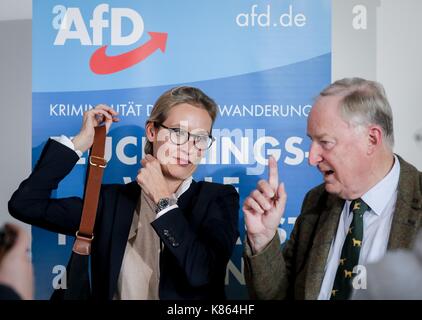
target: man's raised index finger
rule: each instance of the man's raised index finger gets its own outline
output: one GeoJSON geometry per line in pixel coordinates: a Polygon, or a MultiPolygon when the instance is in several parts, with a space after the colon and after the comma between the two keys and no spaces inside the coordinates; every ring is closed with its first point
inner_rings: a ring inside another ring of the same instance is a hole
{"type": "Polygon", "coordinates": [[[268,161],[269,167],[269,183],[274,192],[276,192],[279,183],[278,176],[278,169],[277,162],[273,156],[270,156],[268,161]]]}

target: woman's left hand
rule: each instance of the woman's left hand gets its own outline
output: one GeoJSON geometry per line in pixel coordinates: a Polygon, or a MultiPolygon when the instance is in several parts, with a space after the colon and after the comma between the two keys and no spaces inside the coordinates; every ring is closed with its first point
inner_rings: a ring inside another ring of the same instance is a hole
{"type": "Polygon", "coordinates": [[[148,196],[156,203],[162,198],[166,198],[171,196],[167,183],[162,172],[161,165],[159,161],[156,158],[149,154],[147,154],[144,159],[141,160],[142,168],[138,172],[136,180],[146,194],[148,196]]]}

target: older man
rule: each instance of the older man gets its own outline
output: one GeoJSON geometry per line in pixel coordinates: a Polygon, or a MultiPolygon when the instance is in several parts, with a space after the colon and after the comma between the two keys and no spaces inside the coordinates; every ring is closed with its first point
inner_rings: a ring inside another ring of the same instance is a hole
{"type": "Polygon", "coordinates": [[[307,132],[312,142],[309,154],[309,163],[319,169],[325,182],[309,191],[304,200],[301,213],[297,220],[293,232],[282,251],[277,229],[285,208],[286,196],[283,184],[279,184],[276,162],[272,157],[269,161],[269,180],[259,180],[257,187],[245,201],[243,207],[247,232],[245,252],[246,280],[252,299],[349,299],[354,289],[365,289],[365,265],[380,260],[388,249],[410,248],[422,223],[422,174],[393,152],[394,141],[392,111],[382,86],[378,83],[357,78],[339,80],[321,92],[314,105],[308,119],[307,132]]]}

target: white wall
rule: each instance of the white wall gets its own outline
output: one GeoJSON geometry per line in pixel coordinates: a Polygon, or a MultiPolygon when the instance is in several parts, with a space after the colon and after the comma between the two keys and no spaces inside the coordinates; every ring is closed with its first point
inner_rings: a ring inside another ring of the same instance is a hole
{"type": "Polygon", "coordinates": [[[333,0],[333,62],[332,79],[334,80],[345,77],[358,76],[379,81],[384,85],[393,110],[395,137],[395,151],[422,171],[422,76],[422,0],[350,0],[346,1],[338,0],[333,0]],[[368,12],[367,30],[355,30],[352,25],[353,14],[351,9],[358,4],[366,5],[368,12]],[[418,134],[420,136],[419,141],[416,140],[418,134]]]}
{"type": "Polygon", "coordinates": [[[0,0],[0,21],[13,20],[31,19],[32,15],[32,0],[0,0]]]}
{"type": "Polygon", "coordinates": [[[422,0],[383,0],[378,12],[379,16],[377,26],[377,78],[385,87],[393,110],[396,144],[395,151],[422,171],[422,41],[422,0]],[[416,134],[421,134],[421,140],[416,141],[416,134]]]}
{"type": "Polygon", "coordinates": [[[31,121],[32,115],[31,111],[32,71],[31,53],[32,49],[31,20],[15,20],[11,21],[0,21],[0,108],[1,112],[0,139],[0,226],[6,220],[10,220],[7,209],[7,202],[19,183],[30,173],[31,165],[31,121]]]}
{"type": "MultiPolygon", "coordinates": [[[[345,77],[359,76],[380,81],[385,87],[394,112],[396,140],[396,152],[422,170],[422,107],[422,82],[419,77],[422,73],[422,20],[420,16],[422,12],[422,0],[333,0],[333,80],[345,77]],[[368,11],[367,30],[356,30],[352,27],[353,7],[358,4],[364,4],[368,11]],[[418,132],[421,136],[421,140],[418,144],[415,137],[418,132]]],[[[0,146],[2,153],[0,160],[0,226],[5,219],[10,219],[7,213],[7,202],[19,182],[30,173],[31,164],[31,20],[26,20],[0,21],[0,106],[2,123],[0,127],[0,146]]],[[[15,17],[15,12],[23,12],[18,10],[2,11],[1,20],[15,17]]],[[[21,2],[13,0],[7,4],[21,6],[21,2]]]]}

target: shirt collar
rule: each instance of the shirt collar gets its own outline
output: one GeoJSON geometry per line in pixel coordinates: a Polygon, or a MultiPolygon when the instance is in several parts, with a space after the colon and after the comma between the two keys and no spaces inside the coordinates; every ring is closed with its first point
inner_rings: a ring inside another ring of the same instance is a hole
{"type": "Polygon", "coordinates": [[[176,190],[175,195],[177,199],[186,191],[188,190],[191,184],[193,179],[192,176],[190,176],[182,182],[178,189],[176,190]]]}
{"type": "MultiPolygon", "coordinates": [[[[400,164],[398,159],[396,155],[394,155],[394,164],[392,168],[386,176],[368,191],[364,194],[361,198],[371,209],[377,216],[381,215],[388,203],[388,202],[396,191],[397,189],[400,173],[400,164]]],[[[348,206],[350,206],[350,202],[349,200],[348,206]]]]}

